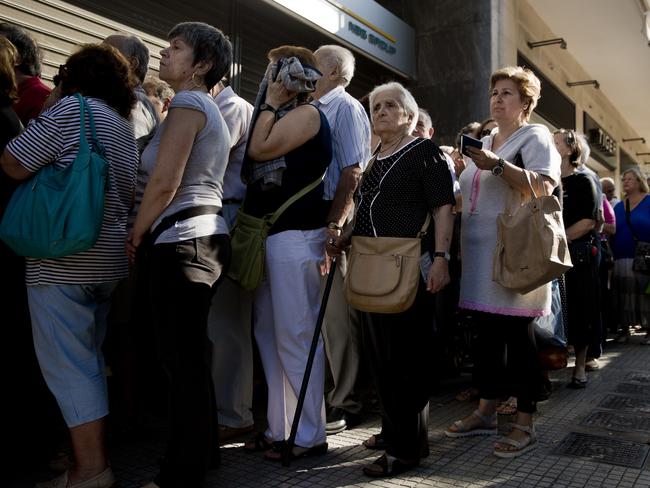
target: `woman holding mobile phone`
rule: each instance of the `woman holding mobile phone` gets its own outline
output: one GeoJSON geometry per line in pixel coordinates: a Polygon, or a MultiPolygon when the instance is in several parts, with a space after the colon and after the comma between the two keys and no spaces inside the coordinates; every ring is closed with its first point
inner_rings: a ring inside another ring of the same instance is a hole
{"type": "Polygon", "coordinates": [[[520,67],[506,67],[493,72],[490,82],[490,113],[496,124],[489,137],[483,139],[483,149],[468,147],[471,160],[459,179],[464,203],[461,232],[462,266],[460,307],[469,311],[479,333],[475,374],[480,396],[478,409],[468,416],[452,424],[444,433],[450,438],[497,434],[497,401],[505,392],[506,387],[512,387],[518,400],[517,417],[508,436],[495,444],[493,455],[506,458],[517,457],[538,446],[532,418],[544,382],[531,329],[533,318],[551,313],[551,283],[523,295],[505,288],[492,280],[493,254],[497,239],[497,215],[503,212],[507,201],[518,194],[529,195],[528,184],[524,169],[541,176],[549,194],[560,181],[560,158],[553,144],[552,136],[545,126],[527,123],[540,95],[540,81],[531,71],[520,67]],[[505,365],[506,349],[509,368],[505,365]]]}

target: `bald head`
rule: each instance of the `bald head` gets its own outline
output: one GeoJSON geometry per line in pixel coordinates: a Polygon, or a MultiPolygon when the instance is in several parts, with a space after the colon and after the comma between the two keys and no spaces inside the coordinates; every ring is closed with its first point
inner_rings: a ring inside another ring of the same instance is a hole
{"type": "Polygon", "coordinates": [[[128,60],[134,75],[139,79],[140,83],[144,81],[147,71],[149,59],[149,51],[146,45],[136,36],[124,34],[114,34],[107,37],[103,42],[114,47],[124,55],[128,60]]]}

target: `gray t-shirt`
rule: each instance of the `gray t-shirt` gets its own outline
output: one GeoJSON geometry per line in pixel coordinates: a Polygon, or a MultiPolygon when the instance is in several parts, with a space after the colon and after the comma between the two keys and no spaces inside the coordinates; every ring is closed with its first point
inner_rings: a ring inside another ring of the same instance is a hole
{"type": "MultiPolygon", "coordinates": [[[[496,216],[504,211],[508,195],[515,192],[502,177],[493,175],[490,171],[479,170],[471,159],[459,179],[463,198],[463,207],[461,235],[462,269],[460,299],[460,308],[505,315],[533,317],[547,315],[550,311],[551,297],[550,283],[524,295],[506,289],[492,280],[493,256],[497,240],[496,216]]],[[[494,152],[506,161],[514,163],[518,152],[526,169],[548,177],[556,184],[560,181],[560,156],[554,145],[552,136],[545,126],[537,124],[523,125],[494,152]]],[[[485,149],[491,150],[493,140],[496,131],[482,139],[485,149]]]]}
{"type": "MultiPolygon", "coordinates": [[[[155,228],[163,218],[176,213],[181,210],[202,205],[222,206],[223,180],[231,145],[229,132],[225,122],[214,100],[206,93],[195,91],[181,91],[175,95],[169,107],[170,111],[176,108],[183,108],[201,111],[206,117],[206,125],[196,136],[180,184],[172,201],[153,224],[151,230],[155,228]]],[[[156,243],[176,242],[193,238],[227,232],[227,227],[222,217],[214,215],[203,215],[179,222],[161,234],[156,243]]],[[[138,185],[142,181],[148,181],[156,162],[159,146],[166,129],[167,118],[160,126],[155,135],[142,154],[139,172],[144,178],[138,178],[138,185]]]]}

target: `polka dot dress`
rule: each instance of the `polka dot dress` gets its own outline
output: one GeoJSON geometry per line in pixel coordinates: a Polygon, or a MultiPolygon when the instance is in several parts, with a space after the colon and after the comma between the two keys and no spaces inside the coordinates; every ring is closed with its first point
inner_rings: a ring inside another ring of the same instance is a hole
{"type": "Polygon", "coordinates": [[[390,156],[377,159],[369,170],[364,174],[358,195],[356,219],[354,235],[385,237],[415,237],[421,229],[427,213],[443,205],[455,203],[453,192],[451,174],[439,148],[429,139],[415,139],[390,156]]]}

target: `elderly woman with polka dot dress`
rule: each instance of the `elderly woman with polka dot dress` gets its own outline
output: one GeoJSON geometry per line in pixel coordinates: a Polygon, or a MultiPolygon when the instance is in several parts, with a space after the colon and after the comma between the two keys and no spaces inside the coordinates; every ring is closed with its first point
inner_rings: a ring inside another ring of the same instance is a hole
{"type": "MultiPolygon", "coordinates": [[[[369,96],[373,130],[381,141],[373,161],[364,174],[359,191],[353,235],[375,237],[416,237],[430,214],[435,224],[422,240],[422,252],[428,253],[432,261],[426,280],[421,278],[415,301],[407,311],[392,314],[366,313],[363,319],[363,344],[380,400],[382,415],[382,432],[363,444],[370,448],[385,448],[386,452],[373,463],[364,467],[364,474],[373,477],[394,476],[417,466],[421,457],[428,455],[426,415],[420,415],[428,403],[428,360],[433,314],[432,295],[449,283],[448,261],[453,222],[452,207],[455,203],[450,172],[441,151],[432,141],[410,136],[418,120],[418,107],[410,92],[400,84],[393,82],[376,87],[369,96]]],[[[335,255],[348,244],[349,236],[342,236],[327,247],[328,253],[335,255]]]]}

